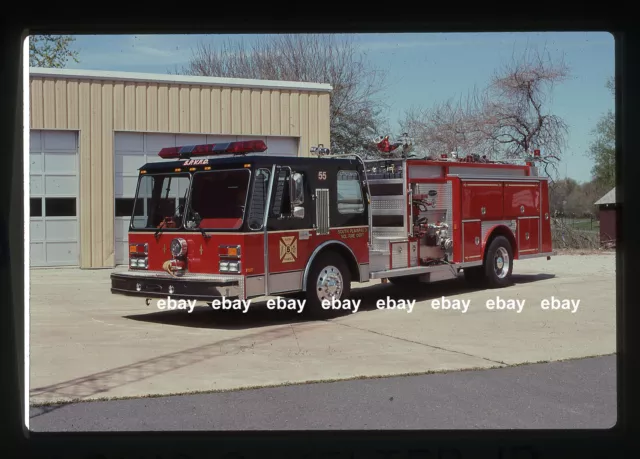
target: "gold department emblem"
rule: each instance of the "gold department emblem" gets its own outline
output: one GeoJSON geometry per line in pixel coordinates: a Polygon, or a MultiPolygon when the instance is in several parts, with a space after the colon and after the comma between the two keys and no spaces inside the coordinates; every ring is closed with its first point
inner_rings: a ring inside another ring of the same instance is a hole
{"type": "Polygon", "coordinates": [[[282,263],[289,263],[294,262],[297,258],[297,240],[295,236],[287,236],[281,238],[279,248],[280,246],[280,258],[282,263]]]}

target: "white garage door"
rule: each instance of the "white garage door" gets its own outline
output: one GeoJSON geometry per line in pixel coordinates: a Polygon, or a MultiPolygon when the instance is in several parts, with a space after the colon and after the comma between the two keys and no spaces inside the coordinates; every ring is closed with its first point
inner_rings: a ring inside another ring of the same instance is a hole
{"type": "MultiPolygon", "coordinates": [[[[298,138],[284,137],[262,137],[250,136],[170,134],[134,133],[117,132],[115,136],[115,182],[114,186],[115,196],[115,252],[116,264],[128,264],[128,239],[127,234],[133,208],[138,176],[138,169],[147,162],[158,162],[167,161],[160,158],[157,153],[163,148],[188,145],[262,139],[267,144],[268,150],[262,154],[271,154],[281,156],[298,156],[298,138]]],[[[136,209],[136,215],[146,215],[145,203],[142,209],[136,209]]],[[[176,195],[183,195],[182,190],[176,189],[176,195]]]]}
{"type": "Polygon", "coordinates": [[[30,137],[30,266],[79,266],[78,182],[77,131],[48,131],[32,130],[30,137]]]}

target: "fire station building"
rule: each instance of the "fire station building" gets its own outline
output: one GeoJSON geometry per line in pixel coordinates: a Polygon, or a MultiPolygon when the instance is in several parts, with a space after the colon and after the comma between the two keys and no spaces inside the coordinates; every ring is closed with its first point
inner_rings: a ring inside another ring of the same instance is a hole
{"type": "Polygon", "coordinates": [[[257,139],[264,140],[268,148],[265,154],[307,156],[311,146],[330,143],[329,109],[331,85],[310,83],[77,70],[31,68],[30,76],[30,266],[78,266],[82,268],[106,268],[128,263],[127,230],[133,207],[139,169],[145,162],[164,161],[156,155],[162,147],[257,139]]]}

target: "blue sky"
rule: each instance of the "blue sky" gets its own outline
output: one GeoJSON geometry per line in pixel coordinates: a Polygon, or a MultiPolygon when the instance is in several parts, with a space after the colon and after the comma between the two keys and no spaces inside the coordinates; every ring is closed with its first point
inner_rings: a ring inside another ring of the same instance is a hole
{"type": "MultiPolygon", "coordinates": [[[[355,34],[357,43],[373,65],[387,70],[386,89],[382,96],[390,109],[388,115],[395,135],[400,133],[397,122],[411,106],[428,106],[485,86],[494,71],[509,62],[514,52],[522,51],[527,44],[546,48],[554,59],[562,54],[572,73],[570,79],[555,87],[549,109],[569,124],[568,144],[559,172],[580,181],[588,181],[591,177],[592,160],[587,155],[588,147],[593,138],[591,131],[601,116],[609,109],[614,109],[614,98],[605,86],[607,78],[614,75],[614,37],[607,32],[541,32],[537,33],[466,33],[355,34]]],[[[211,42],[226,40],[229,36],[217,35],[106,35],[100,36],[77,36],[74,48],[80,51],[80,63],[69,62],[68,68],[163,73],[186,64],[192,55],[192,50],[200,41],[211,42]]],[[[248,41],[256,38],[250,35],[236,35],[248,41]]]]}

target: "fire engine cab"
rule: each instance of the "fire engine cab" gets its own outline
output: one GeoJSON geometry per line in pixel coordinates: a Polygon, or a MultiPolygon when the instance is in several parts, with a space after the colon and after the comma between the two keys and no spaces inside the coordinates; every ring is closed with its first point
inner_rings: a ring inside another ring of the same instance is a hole
{"type": "MultiPolygon", "coordinates": [[[[111,274],[111,293],[148,298],[172,298],[211,302],[222,297],[240,299],[301,293],[306,299],[305,310],[321,315],[327,312],[322,300],[349,299],[351,282],[366,282],[375,279],[413,286],[457,277],[462,270],[466,279],[495,288],[510,285],[514,260],[552,255],[548,183],[533,163],[540,157],[537,151],[522,164],[495,163],[475,155],[462,158],[449,154],[426,160],[391,157],[366,160],[357,155],[337,156],[320,146],[311,150],[319,157],[291,157],[263,154],[268,147],[261,140],[165,148],[158,155],[168,161],[147,163],[140,168],[134,209],[129,228],[129,269],[111,274]]],[[[382,153],[394,153],[397,147],[384,138],[377,143],[382,153]]]]}

